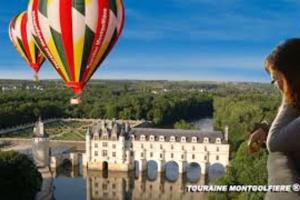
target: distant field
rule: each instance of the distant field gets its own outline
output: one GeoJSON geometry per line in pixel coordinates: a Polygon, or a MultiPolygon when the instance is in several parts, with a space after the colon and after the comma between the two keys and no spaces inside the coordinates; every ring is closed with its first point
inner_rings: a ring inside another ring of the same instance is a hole
{"type": "MultiPolygon", "coordinates": [[[[59,122],[48,123],[50,124],[45,124],[45,129],[46,133],[48,133],[50,139],[57,140],[77,140],[75,141],[84,140],[85,138],[85,134],[90,123],[86,122],[73,121],[69,122],[57,121],[59,122]]],[[[32,128],[28,128],[21,131],[15,132],[9,135],[9,137],[16,138],[31,138],[33,133],[33,129],[32,128]]]]}

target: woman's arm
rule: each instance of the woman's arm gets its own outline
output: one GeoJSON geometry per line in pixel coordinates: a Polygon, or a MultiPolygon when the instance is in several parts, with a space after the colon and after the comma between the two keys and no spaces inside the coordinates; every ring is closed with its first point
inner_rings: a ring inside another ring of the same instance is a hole
{"type": "Polygon", "coordinates": [[[279,109],[277,115],[272,124],[269,131],[267,138],[267,149],[271,152],[283,152],[300,151],[300,118],[299,116],[300,112],[295,108],[293,106],[283,102],[279,109]]]}

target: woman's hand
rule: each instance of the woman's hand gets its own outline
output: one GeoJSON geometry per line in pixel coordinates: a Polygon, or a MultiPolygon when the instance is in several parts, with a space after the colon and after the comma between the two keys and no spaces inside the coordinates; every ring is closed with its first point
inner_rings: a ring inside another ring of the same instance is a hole
{"type": "Polygon", "coordinates": [[[248,145],[249,151],[250,153],[254,153],[258,152],[262,145],[263,144],[266,142],[267,135],[266,131],[262,128],[258,128],[253,132],[251,133],[248,141],[248,145]]]}

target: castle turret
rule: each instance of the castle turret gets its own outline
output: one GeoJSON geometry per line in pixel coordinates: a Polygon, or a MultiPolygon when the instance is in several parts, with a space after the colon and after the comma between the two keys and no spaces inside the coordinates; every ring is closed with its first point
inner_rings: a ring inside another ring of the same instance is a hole
{"type": "Polygon", "coordinates": [[[86,159],[88,162],[91,158],[91,135],[90,128],[88,128],[86,134],[85,139],[86,137],[86,159]]]}
{"type": "Polygon", "coordinates": [[[37,167],[48,167],[50,163],[50,154],[49,139],[47,134],[45,133],[44,128],[44,124],[41,119],[40,117],[38,123],[37,121],[33,130],[32,150],[32,152],[34,161],[37,167]]]}

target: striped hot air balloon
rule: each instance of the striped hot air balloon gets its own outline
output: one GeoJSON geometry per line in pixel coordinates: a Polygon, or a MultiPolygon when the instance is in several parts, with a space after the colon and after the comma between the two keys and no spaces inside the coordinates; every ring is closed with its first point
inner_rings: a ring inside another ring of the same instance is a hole
{"type": "Polygon", "coordinates": [[[118,39],[122,31],[124,22],[124,8],[122,0],[31,0],[28,7],[29,18],[33,23],[34,31],[37,36],[38,44],[43,51],[45,55],[68,86],[72,88],[76,94],[80,94],[84,87],[98,67],[102,63],[109,53],[118,39]]]}
{"type": "Polygon", "coordinates": [[[9,35],[10,39],[16,48],[17,50],[35,72],[38,73],[39,70],[45,59],[43,55],[35,43],[35,41],[31,31],[32,27],[30,23],[28,22],[27,17],[27,12],[23,12],[18,15],[11,20],[9,27],[9,35]]]}

